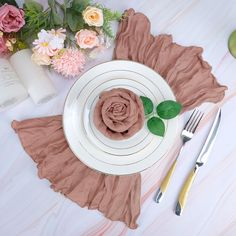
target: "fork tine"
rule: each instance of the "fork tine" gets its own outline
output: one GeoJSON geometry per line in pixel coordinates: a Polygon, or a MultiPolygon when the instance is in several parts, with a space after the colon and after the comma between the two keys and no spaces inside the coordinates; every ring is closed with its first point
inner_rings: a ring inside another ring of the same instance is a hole
{"type": "Polygon", "coordinates": [[[198,115],[195,120],[192,124],[190,130],[189,128],[189,132],[193,133],[193,131],[198,123],[200,123],[197,121],[199,121],[202,115],[203,114],[199,111],[198,115]]]}
{"type": "Polygon", "coordinates": [[[184,129],[188,131],[189,131],[191,127],[199,113],[199,112],[196,108],[190,117],[184,129]]]}
{"type": "Polygon", "coordinates": [[[191,115],[184,127],[185,130],[188,130],[188,127],[192,121],[193,116],[194,116],[197,111],[197,109],[194,109],[194,110],[191,115]]]}
{"type": "Polygon", "coordinates": [[[196,133],[195,132],[200,122],[203,117],[204,113],[201,112],[201,116],[200,117],[195,125],[192,130],[192,133],[196,133]]]}
{"type": "Polygon", "coordinates": [[[195,125],[200,117],[201,115],[201,113],[198,109],[198,113],[196,115],[189,128],[188,131],[192,133],[192,131],[195,126],[195,125]]]}

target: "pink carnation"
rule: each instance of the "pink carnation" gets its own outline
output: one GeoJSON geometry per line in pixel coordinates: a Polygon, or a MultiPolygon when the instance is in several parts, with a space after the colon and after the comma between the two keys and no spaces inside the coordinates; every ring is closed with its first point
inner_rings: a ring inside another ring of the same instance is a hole
{"type": "Polygon", "coordinates": [[[7,33],[16,32],[18,32],[20,29],[25,23],[24,16],[24,12],[22,9],[18,9],[18,8],[12,5],[4,4],[4,5],[0,7],[0,30],[7,33]]]}
{"type": "Polygon", "coordinates": [[[71,77],[78,76],[82,71],[84,67],[85,62],[86,62],[84,54],[79,50],[77,49],[68,48],[68,49],[63,50],[56,56],[52,59],[52,66],[55,70],[57,72],[61,74],[66,77],[71,77]]]}

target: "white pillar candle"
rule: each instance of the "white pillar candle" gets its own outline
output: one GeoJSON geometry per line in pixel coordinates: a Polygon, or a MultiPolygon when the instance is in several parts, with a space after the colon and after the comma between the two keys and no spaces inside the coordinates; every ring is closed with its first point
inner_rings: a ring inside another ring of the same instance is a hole
{"type": "Polygon", "coordinates": [[[36,104],[40,104],[46,102],[52,98],[56,95],[56,91],[51,81],[47,76],[43,68],[32,61],[31,56],[32,55],[31,50],[27,49],[25,49],[15,53],[15,54],[10,57],[10,62],[22,81],[29,94],[33,100],[36,104]]]}
{"type": "Polygon", "coordinates": [[[28,94],[26,90],[23,86],[19,78],[12,67],[7,59],[1,58],[0,59],[0,111],[2,111],[14,105],[15,105],[23,100],[28,97],[28,94]]]}

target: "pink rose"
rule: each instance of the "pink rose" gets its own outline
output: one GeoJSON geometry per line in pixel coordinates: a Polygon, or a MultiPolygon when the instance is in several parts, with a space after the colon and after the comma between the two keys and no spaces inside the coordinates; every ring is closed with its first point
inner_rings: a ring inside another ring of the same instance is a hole
{"type": "Polygon", "coordinates": [[[80,48],[87,49],[85,48],[90,48],[90,49],[99,45],[99,39],[95,31],[84,29],[79,31],[78,31],[75,36],[75,37],[80,48]]]}
{"type": "Polygon", "coordinates": [[[6,45],[6,40],[3,35],[1,31],[0,34],[0,56],[3,56],[7,54],[8,52],[9,54],[9,51],[6,45]]]}
{"type": "Polygon", "coordinates": [[[21,27],[25,24],[24,15],[24,11],[21,9],[19,9],[12,5],[4,4],[4,5],[0,7],[0,30],[7,33],[19,31],[21,27]]]}

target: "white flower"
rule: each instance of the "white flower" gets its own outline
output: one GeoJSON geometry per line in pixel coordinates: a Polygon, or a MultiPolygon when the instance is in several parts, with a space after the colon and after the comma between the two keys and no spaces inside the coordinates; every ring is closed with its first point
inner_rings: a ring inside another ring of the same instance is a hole
{"type": "Polygon", "coordinates": [[[63,48],[64,46],[64,40],[61,38],[56,37],[52,37],[50,43],[51,47],[52,45],[53,50],[59,50],[63,48]]]}
{"type": "Polygon", "coordinates": [[[51,42],[52,37],[46,30],[42,29],[38,34],[38,39],[36,39],[33,43],[34,46],[35,44],[34,50],[37,50],[39,54],[43,54],[45,55],[52,56],[54,55],[54,51],[52,46],[50,42],[51,42]]]}
{"type": "Polygon", "coordinates": [[[36,46],[33,49],[38,51],[38,53],[46,55],[51,56],[55,55],[58,51],[64,47],[64,39],[54,35],[43,29],[38,33],[38,39],[37,39],[32,43],[36,46]]]}
{"type": "Polygon", "coordinates": [[[66,29],[60,28],[56,30],[55,29],[51,29],[51,30],[47,32],[53,36],[55,36],[61,39],[63,39],[63,42],[66,38],[66,34],[64,33],[66,33],[66,29]]]}

